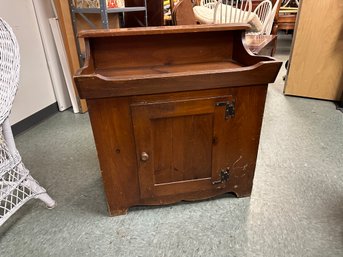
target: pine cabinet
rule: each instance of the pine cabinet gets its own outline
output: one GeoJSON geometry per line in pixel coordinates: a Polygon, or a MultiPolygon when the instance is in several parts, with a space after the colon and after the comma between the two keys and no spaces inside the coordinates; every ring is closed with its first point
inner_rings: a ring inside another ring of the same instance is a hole
{"type": "Polygon", "coordinates": [[[183,200],[196,200],[208,198],[231,191],[238,196],[248,196],[251,192],[267,88],[268,83],[273,82],[282,63],[270,57],[250,55],[243,43],[245,25],[237,25],[206,25],[110,30],[101,32],[89,31],[80,35],[85,38],[87,49],[86,65],[76,74],[75,79],[80,95],[87,100],[91,122],[97,148],[110,214],[115,215],[125,213],[129,207],[136,205],[156,205],[173,203],[183,200]]]}

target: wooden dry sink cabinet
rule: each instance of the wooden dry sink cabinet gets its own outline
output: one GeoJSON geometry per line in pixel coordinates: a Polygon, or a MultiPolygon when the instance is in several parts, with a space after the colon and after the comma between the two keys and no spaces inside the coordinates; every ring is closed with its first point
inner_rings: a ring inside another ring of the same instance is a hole
{"type": "Polygon", "coordinates": [[[88,107],[110,213],[116,215],[126,213],[129,207],[137,205],[157,205],[173,203],[184,200],[190,201],[209,198],[231,191],[238,196],[249,196],[251,192],[266,94],[268,84],[274,81],[282,63],[272,58],[263,56],[254,56],[244,45],[244,32],[248,27],[242,23],[236,25],[205,25],[86,31],[80,34],[86,41],[86,57],[85,66],[76,73],[75,80],[80,96],[87,100],[88,107]]]}

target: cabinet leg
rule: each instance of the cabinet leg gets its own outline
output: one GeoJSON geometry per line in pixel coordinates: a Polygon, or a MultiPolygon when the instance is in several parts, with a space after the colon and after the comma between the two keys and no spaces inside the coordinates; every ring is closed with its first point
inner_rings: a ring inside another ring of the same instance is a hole
{"type": "Polygon", "coordinates": [[[233,192],[237,198],[248,197],[251,195],[251,191],[247,191],[249,192],[233,192]]]}
{"type": "Polygon", "coordinates": [[[231,192],[235,194],[237,198],[246,197],[250,196],[251,194],[252,189],[252,185],[250,186],[246,186],[243,188],[236,188],[231,192]]]}
{"type": "Polygon", "coordinates": [[[111,216],[113,216],[126,215],[128,211],[128,208],[118,208],[112,209],[108,208],[111,216]]]}

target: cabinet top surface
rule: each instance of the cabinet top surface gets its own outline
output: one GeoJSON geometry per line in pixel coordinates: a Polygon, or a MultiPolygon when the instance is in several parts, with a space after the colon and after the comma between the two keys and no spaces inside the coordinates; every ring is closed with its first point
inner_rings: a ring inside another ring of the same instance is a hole
{"type": "Polygon", "coordinates": [[[117,29],[105,29],[87,30],[81,31],[78,35],[78,37],[83,38],[102,37],[123,36],[142,35],[165,34],[191,33],[201,32],[220,31],[246,30],[250,28],[249,24],[241,23],[234,24],[217,24],[195,25],[168,26],[152,27],[125,28],[117,29]]]}

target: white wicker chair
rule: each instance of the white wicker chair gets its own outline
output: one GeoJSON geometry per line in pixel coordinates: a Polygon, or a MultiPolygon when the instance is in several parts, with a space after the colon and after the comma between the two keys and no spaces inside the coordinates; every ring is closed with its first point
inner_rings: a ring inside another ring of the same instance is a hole
{"type": "Polygon", "coordinates": [[[8,118],[17,89],[19,80],[20,59],[19,52],[19,48],[14,34],[11,28],[4,20],[0,18],[0,226],[25,203],[32,198],[37,198],[41,200],[46,204],[49,209],[55,207],[55,202],[46,192],[44,188],[40,186],[31,176],[21,160],[21,157],[16,148],[12,132],[8,118]]]}

